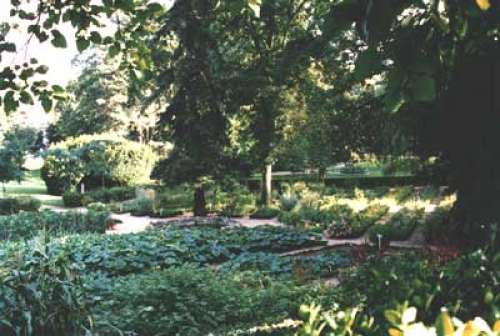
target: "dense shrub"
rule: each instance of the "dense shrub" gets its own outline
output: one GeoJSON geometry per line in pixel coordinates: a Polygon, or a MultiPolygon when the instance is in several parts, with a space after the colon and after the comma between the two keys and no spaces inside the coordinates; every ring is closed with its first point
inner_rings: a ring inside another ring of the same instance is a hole
{"type": "Polygon", "coordinates": [[[344,215],[337,217],[328,228],[328,236],[336,238],[356,238],[361,236],[373,225],[388,213],[389,209],[387,206],[379,204],[372,204],[358,213],[350,212],[344,212],[344,215]]]}
{"type": "Polygon", "coordinates": [[[89,312],[84,302],[83,295],[83,290],[75,264],[71,263],[64,250],[55,250],[43,245],[39,246],[37,242],[33,242],[18,253],[14,267],[3,270],[0,279],[0,334],[5,336],[26,335],[38,335],[42,336],[57,335],[81,335],[90,328],[89,321],[89,312]]]}
{"type": "Polygon", "coordinates": [[[385,320],[386,310],[395,308],[402,302],[406,302],[410,305],[418,308],[421,313],[420,318],[426,322],[432,322],[442,308],[446,307],[451,314],[468,319],[472,319],[477,316],[482,316],[492,323],[498,316],[498,310],[500,303],[500,254],[490,251],[479,250],[465,255],[445,265],[440,265],[425,256],[417,254],[410,254],[382,257],[373,257],[352,273],[341,286],[336,296],[338,304],[343,307],[361,307],[361,313],[374,319],[376,328],[370,329],[369,335],[380,336],[385,335],[391,324],[385,320]]]}
{"type": "MultiPolygon", "coordinates": [[[[210,270],[186,266],[179,268],[172,268],[167,271],[142,274],[112,280],[105,286],[106,291],[101,293],[101,303],[96,310],[96,315],[114,327],[124,331],[131,331],[141,335],[206,335],[212,332],[219,335],[223,332],[273,322],[279,322],[291,314],[297,316],[300,303],[313,297],[319,302],[328,301],[329,290],[320,291],[316,289],[297,286],[289,282],[276,282],[254,273],[248,273],[222,276],[210,270]]],[[[115,333],[112,327],[101,332],[107,336],[115,333]]]]}
{"type": "Polygon", "coordinates": [[[107,227],[108,212],[96,212],[90,211],[86,213],[72,212],[57,213],[50,211],[44,211],[39,213],[26,212],[15,215],[0,217],[0,240],[5,240],[28,239],[34,237],[41,231],[45,231],[52,235],[72,233],[83,233],[87,232],[104,233],[107,227]]]}
{"type": "Polygon", "coordinates": [[[108,185],[130,186],[145,183],[149,180],[149,176],[157,157],[149,146],[107,135],[85,135],[76,138],[72,138],[51,147],[45,155],[44,165],[42,169],[42,176],[50,193],[59,194],[81,182],[85,183],[88,189],[108,185]]]}
{"type": "Polygon", "coordinates": [[[258,271],[275,278],[284,279],[289,279],[302,281],[322,277],[330,277],[336,275],[340,267],[345,267],[350,265],[350,259],[345,251],[339,250],[333,252],[310,256],[284,257],[274,254],[266,253],[262,252],[258,253],[243,253],[227,262],[218,269],[223,272],[258,271]]]}
{"type": "Polygon", "coordinates": [[[425,214],[423,209],[412,210],[410,209],[404,208],[392,216],[387,223],[378,224],[371,227],[368,232],[370,240],[375,243],[378,242],[378,235],[381,235],[383,240],[387,241],[400,240],[404,240],[408,239],[418,225],[422,223],[425,214]]]}
{"type": "Polygon", "coordinates": [[[83,194],[80,193],[75,191],[71,191],[67,190],[69,191],[65,191],[62,197],[63,203],[65,207],[77,207],[82,206],[82,204],[83,194]]]}
{"type": "Polygon", "coordinates": [[[248,215],[254,211],[256,206],[256,197],[245,187],[237,183],[233,183],[228,186],[225,186],[219,190],[215,190],[215,199],[213,202],[213,207],[215,211],[222,215],[232,217],[242,217],[248,215]]]}
{"type": "Polygon", "coordinates": [[[9,215],[16,214],[22,211],[35,212],[39,210],[41,206],[41,202],[35,198],[29,197],[20,197],[18,198],[8,198],[0,199],[0,215],[9,215]]]}
{"type": "Polygon", "coordinates": [[[150,216],[155,214],[155,211],[154,202],[152,199],[145,197],[140,197],[128,203],[127,203],[126,207],[127,211],[130,211],[132,215],[137,216],[150,216]]]}
{"type": "Polygon", "coordinates": [[[272,219],[278,216],[280,212],[278,209],[270,207],[259,207],[255,212],[250,215],[250,218],[257,219],[272,219]]]}
{"type": "Polygon", "coordinates": [[[100,202],[102,203],[119,202],[133,199],[136,196],[135,187],[113,187],[111,188],[106,188],[89,191],[84,194],[74,191],[68,191],[64,192],[63,197],[63,202],[65,206],[70,207],[86,206],[91,203],[100,202]]]}
{"type": "Polygon", "coordinates": [[[112,202],[119,202],[134,199],[136,195],[136,187],[113,187],[111,188],[106,188],[94,190],[87,193],[85,195],[91,198],[95,202],[109,203],[112,202]]]}
{"type": "MultiPolygon", "coordinates": [[[[70,258],[87,272],[100,272],[110,276],[126,275],[152,269],[163,269],[188,263],[195,263],[204,265],[224,262],[244,252],[261,252],[276,253],[288,251],[292,249],[326,245],[316,235],[289,229],[272,227],[215,229],[207,228],[171,228],[152,230],[135,234],[111,235],[92,234],[70,235],[61,239],[53,239],[50,243],[53,248],[58,248],[70,251],[70,258]]],[[[1,261],[7,262],[14,259],[17,252],[14,245],[12,252],[5,252],[1,261]]]]}

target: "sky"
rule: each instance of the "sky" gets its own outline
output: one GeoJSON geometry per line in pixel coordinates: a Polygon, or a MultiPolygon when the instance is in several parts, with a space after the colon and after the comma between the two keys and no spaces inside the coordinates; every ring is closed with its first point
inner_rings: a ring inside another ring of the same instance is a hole
{"type": "MultiPolygon", "coordinates": [[[[74,29],[68,24],[63,24],[58,28],[67,38],[68,47],[64,49],[54,48],[50,42],[39,43],[35,37],[27,45],[28,36],[24,29],[9,33],[8,40],[16,43],[17,47],[17,54],[7,55],[0,63],[1,67],[9,65],[21,64],[29,60],[33,57],[37,58],[40,64],[48,65],[49,69],[48,73],[43,78],[51,84],[65,85],[70,81],[78,78],[81,69],[77,66],[73,65],[72,61],[78,54],[75,41],[71,36],[74,36],[74,29]]],[[[39,124],[43,124],[48,122],[49,118],[43,111],[41,106],[25,107],[30,110],[28,114],[31,118],[30,123],[39,124]]],[[[9,13],[10,7],[10,0],[0,0],[0,22],[7,22],[12,23],[9,13]]],[[[161,3],[169,8],[174,0],[155,0],[154,2],[161,3]]],[[[106,27],[103,35],[112,31],[113,27],[106,27]]],[[[36,4],[37,1],[31,2],[36,4]]]]}

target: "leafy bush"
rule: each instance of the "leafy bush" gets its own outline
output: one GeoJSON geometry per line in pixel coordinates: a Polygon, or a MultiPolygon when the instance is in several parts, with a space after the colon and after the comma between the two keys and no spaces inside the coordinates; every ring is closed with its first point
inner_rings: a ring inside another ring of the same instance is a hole
{"type": "Polygon", "coordinates": [[[492,323],[498,316],[498,308],[500,304],[499,284],[500,276],[500,256],[499,252],[479,250],[465,255],[445,265],[440,265],[422,255],[416,254],[410,254],[391,256],[379,258],[371,258],[357,269],[344,281],[336,298],[340,306],[347,307],[359,307],[364,315],[374,318],[376,328],[370,329],[370,335],[386,335],[386,330],[391,326],[385,319],[386,310],[396,308],[400,302],[406,302],[422,311],[421,319],[425,321],[431,321],[445,306],[451,314],[471,319],[477,316],[482,316],[492,323]]]}
{"type": "Polygon", "coordinates": [[[255,212],[250,215],[250,218],[257,219],[272,219],[278,216],[280,212],[278,209],[270,207],[259,207],[255,212]]]}
{"type": "Polygon", "coordinates": [[[387,206],[378,204],[373,204],[357,213],[353,213],[345,212],[343,216],[339,216],[328,228],[328,234],[330,237],[341,238],[356,238],[361,236],[365,233],[367,229],[371,227],[384,216],[388,213],[389,209],[387,206]]]}
{"type": "Polygon", "coordinates": [[[62,197],[63,203],[65,207],[79,207],[83,205],[82,202],[83,196],[81,193],[74,191],[65,191],[62,197]]]}
{"type": "Polygon", "coordinates": [[[344,267],[350,265],[350,259],[344,251],[337,251],[313,256],[282,257],[275,254],[271,254],[262,252],[256,253],[243,253],[227,262],[223,264],[219,270],[223,272],[257,271],[275,278],[284,279],[304,280],[335,275],[340,267],[344,267]]]}
{"type": "Polygon", "coordinates": [[[154,215],[154,202],[150,198],[144,197],[140,197],[131,202],[127,204],[127,208],[129,212],[130,211],[132,215],[137,216],[147,216],[154,215]]]}
{"type": "Polygon", "coordinates": [[[246,188],[238,183],[233,183],[220,190],[216,191],[215,195],[216,195],[213,206],[218,213],[225,216],[234,217],[242,217],[248,215],[255,210],[256,200],[255,195],[246,188]]]}
{"type": "MultiPolygon", "coordinates": [[[[101,303],[96,310],[96,314],[100,319],[123,331],[133,332],[139,335],[191,335],[220,334],[236,329],[272,322],[281,321],[291,313],[296,315],[301,301],[313,296],[320,302],[327,300],[328,292],[301,287],[287,282],[275,282],[257,274],[249,273],[222,276],[208,269],[200,269],[189,266],[178,268],[172,268],[167,271],[149,273],[110,280],[106,285],[98,284],[99,288],[105,287],[107,291],[100,293],[101,303]]],[[[106,334],[113,334],[115,330],[109,329],[102,332],[106,334]]]]}
{"type": "Polygon", "coordinates": [[[162,218],[175,217],[184,215],[184,209],[167,209],[161,208],[158,212],[158,214],[157,215],[162,218]]]}
{"type": "Polygon", "coordinates": [[[70,212],[58,213],[50,211],[44,211],[39,213],[27,212],[10,216],[0,217],[0,240],[30,239],[37,235],[41,231],[46,231],[52,235],[57,235],[71,233],[83,233],[87,232],[104,233],[107,227],[108,212],[96,212],[90,211],[86,213],[70,212]]]}
{"type": "Polygon", "coordinates": [[[296,211],[286,212],[284,211],[279,213],[278,220],[282,223],[291,226],[295,227],[299,227],[303,224],[303,220],[302,216],[300,212],[296,211]]]}
{"type": "Polygon", "coordinates": [[[298,203],[298,199],[296,195],[292,194],[288,195],[281,195],[280,198],[280,209],[283,211],[291,211],[296,207],[298,203]]]}
{"type": "Polygon", "coordinates": [[[85,183],[88,189],[106,185],[112,185],[131,186],[147,182],[156,159],[154,152],[149,146],[108,135],[84,135],[79,137],[69,139],[54,146],[45,154],[42,170],[42,176],[50,193],[59,194],[81,182],[85,183]]]}
{"type": "Polygon", "coordinates": [[[418,225],[423,221],[424,213],[424,209],[412,210],[404,208],[392,216],[387,223],[376,225],[370,228],[368,232],[370,240],[375,243],[379,241],[377,235],[382,235],[382,239],[390,241],[396,240],[404,240],[408,239],[416,227],[418,225]]]}
{"type": "Polygon", "coordinates": [[[54,250],[44,245],[39,246],[37,242],[33,242],[18,254],[15,267],[3,271],[0,280],[0,334],[8,336],[21,335],[80,335],[89,329],[89,312],[83,300],[83,288],[75,264],[71,263],[64,250],[54,250]]]}
{"type": "Polygon", "coordinates": [[[29,197],[20,197],[18,198],[8,198],[0,199],[0,215],[9,215],[16,214],[22,211],[35,212],[39,210],[41,206],[41,202],[35,198],[29,197]]]}
{"type": "MultiPolygon", "coordinates": [[[[100,272],[110,276],[126,275],[152,269],[163,269],[187,263],[195,263],[203,265],[224,262],[244,252],[284,252],[292,249],[326,245],[324,241],[318,239],[316,235],[289,229],[270,227],[261,227],[253,229],[241,228],[220,229],[206,228],[171,228],[152,230],[136,234],[110,235],[74,235],[68,236],[63,239],[53,239],[50,244],[55,248],[67,249],[70,253],[70,258],[86,272],[100,272]]],[[[16,250],[4,254],[4,261],[15,260],[16,250]]]]}
{"type": "MultiPolygon", "coordinates": [[[[385,316],[391,327],[385,333],[392,336],[434,336],[438,335],[461,336],[481,335],[486,336],[496,336],[500,335],[500,320],[497,320],[493,327],[490,327],[484,319],[477,317],[472,320],[465,323],[455,318],[451,318],[447,311],[442,311],[435,320],[434,325],[430,327],[426,326],[423,322],[416,322],[417,316],[417,309],[414,307],[409,307],[405,304],[398,307],[398,310],[393,309],[385,311],[385,316]]],[[[300,308],[302,321],[296,323],[301,326],[295,336],[316,336],[321,334],[326,331],[329,335],[342,336],[356,336],[361,335],[356,330],[356,322],[362,320],[367,321],[366,316],[359,317],[357,309],[321,311],[321,306],[312,304],[308,306],[304,305],[300,308]]],[[[371,325],[368,321],[363,329],[371,335],[370,330],[378,329],[378,326],[371,325]]]]}
{"type": "Polygon", "coordinates": [[[136,193],[135,191],[135,187],[113,187],[111,188],[106,188],[90,191],[84,194],[74,191],[66,191],[63,195],[63,202],[65,206],[70,207],[88,206],[89,204],[97,202],[102,203],[119,202],[134,199],[136,193]]]}

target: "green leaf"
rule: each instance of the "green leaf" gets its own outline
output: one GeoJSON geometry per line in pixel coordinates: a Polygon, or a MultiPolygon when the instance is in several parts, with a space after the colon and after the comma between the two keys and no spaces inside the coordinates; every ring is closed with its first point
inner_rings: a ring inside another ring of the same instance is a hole
{"type": "Polygon", "coordinates": [[[52,108],[53,104],[52,99],[46,94],[40,96],[40,101],[42,105],[42,106],[46,112],[50,112],[52,108]]]}
{"type": "Polygon", "coordinates": [[[100,34],[98,32],[94,31],[90,33],[90,40],[95,44],[100,44],[102,42],[102,38],[100,34]]]}
{"type": "Polygon", "coordinates": [[[114,57],[120,53],[120,47],[118,43],[116,43],[111,46],[110,47],[108,51],[109,56],[113,58],[114,57]]]}
{"type": "Polygon", "coordinates": [[[57,29],[56,31],[55,29],[51,31],[53,38],[51,41],[52,45],[57,48],[65,48],[67,47],[67,43],[65,38],[63,34],[61,34],[57,29]]]}
{"type": "Polygon", "coordinates": [[[17,108],[19,104],[15,99],[14,96],[14,91],[9,91],[5,94],[4,99],[4,109],[6,114],[9,114],[10,112],[14,112],[17,108]]]}
{"type": "Polygon", "coordinates": [[[90,41],[85,38],[81,36],[79,36],[76,42],[77,48],[80,53],[86,50],[90,45],[90,41]]]}
{"type": "Polygon", "coordinates": [[[426,76],[420,76],[413,80],[410,84],[410,88],[413,99],[419,102],[429,102],[433,101],[436,97],[436,86],[435,81],[433,78],[426,76]]]}
{"type": "Polygon", "coordinates": [[[20,96],[20,100],[23,104],[34,105],[34,101],[32,96],[31,95],[31,94],[26,91],[21,91],[20,96]]]}
{"type": "Polygon", "coordinates": [[[354,75],[356,80],[360,81],[382,70],[382,63],[381,65],[382,60],[380,55],[373,48],[369,48],[361,53],[358,57],[356,61],[354,75]]]}
{"type": "Polygon", "coordinates": [[[398,92],[394,92],[385,96],[384,100],[385,108],[388,111],[392,113],[397,113],[401,108],[404,105],[405,101],[404,97],[398,92]]]}
{"type": "Polygon", "coordinates": [[[155,2],[156,3],[152,3],[148,4],[148,11],[152,13],[160,13],[164,11],[164,7],[160,4],[155,2]]]}
{"type": "Polygon", "coordinates": [[[52,88],[53,92],[58,93],[64,93],[65,91],[63,87],[59,85],[52,85],[52,88]]]}

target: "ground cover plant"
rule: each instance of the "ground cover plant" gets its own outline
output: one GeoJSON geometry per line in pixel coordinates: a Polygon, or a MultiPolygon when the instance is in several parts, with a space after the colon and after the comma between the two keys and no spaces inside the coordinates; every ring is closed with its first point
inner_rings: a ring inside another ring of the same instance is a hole
{"type": "Polygon", "coordinates": [[[51,236],[81,233],[104,233],[108,227],[109,212],[105,211],[89,211],[85,213],[71,212],[59,213],[46,210],[38,213],[26,212],[15,215],[0,217],[0,240],[9,240],[30,239],[36,236],[42,231],[44,231],[51,236]]]}
{"type": "Polygon", "coordinates": [[[30,197],[24,197],[8,198],[4,198],[0,199],[0,215],[10,215],[18,213],[22,211],[35,212],[39,210],[41,206],[41,202],[37,199],[30,197]]]}
{"type": "Polygon", "coordinates": [[[418,225],[423,225],[425,213],[423,209],[410,210],[405,208],[390,217],[386,223],[378,224],[371,227],[368,232],[369,238],[372,242],[377,243],[379,238],[385,241],[399,240],[400,241],[408,239],[418,225]]]}

